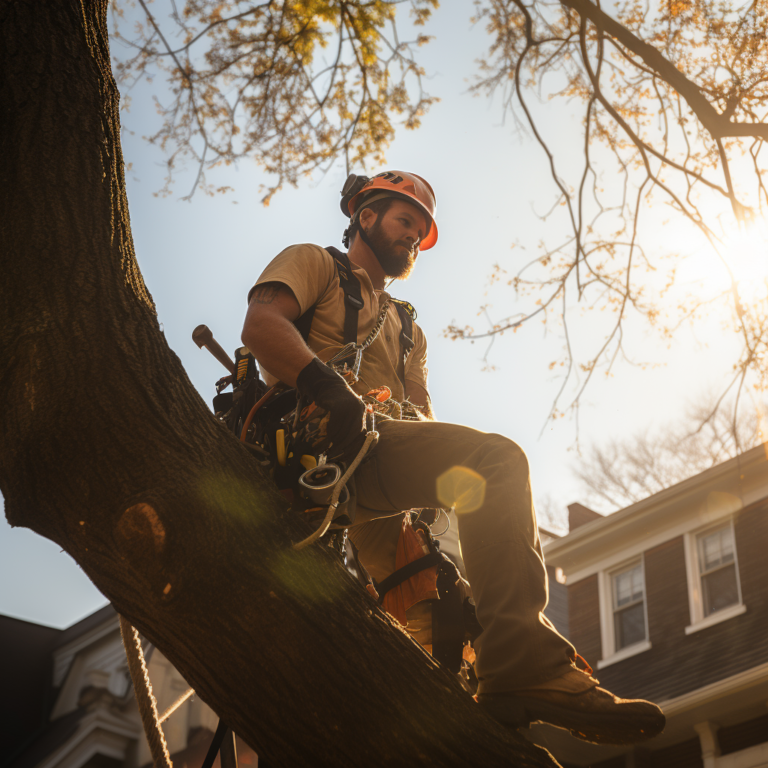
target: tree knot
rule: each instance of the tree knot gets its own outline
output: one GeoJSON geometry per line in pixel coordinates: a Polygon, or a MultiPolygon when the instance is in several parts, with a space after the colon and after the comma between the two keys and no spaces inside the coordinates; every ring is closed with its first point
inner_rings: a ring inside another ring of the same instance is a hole
{"type": "Polygon", "coordinates": [[[117,525],[117,532],[127,543],[132,548],[137,548],[151,546],[155,555],[160,555],[164,549],[166,537],[165,529],[156,511],[150,504],[140,503],[127,508],[121,515],[117,525]]]}

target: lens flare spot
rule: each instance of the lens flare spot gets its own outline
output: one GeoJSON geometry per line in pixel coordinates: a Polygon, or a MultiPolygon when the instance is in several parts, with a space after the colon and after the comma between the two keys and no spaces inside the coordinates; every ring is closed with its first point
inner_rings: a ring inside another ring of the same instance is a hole
{"type": "Polygon", "coordinates": [[[457,514],[469,513],[477,510],[482,506],[485,498],[486,482],[482,476],[473,470],[462,466],[454,466],[439,476],[436,482],[438,500],[445,506],[454,508],[457,514]]]}
{"type": "Polygon", "coordinates": [[[733,514],[741,510],[743,505],[740,499],[736,496],[730,493],[714,491],[708,494],[706,502],[706,513],[707,519],[713,520],[718,519],[726,515],[733,514]]]}

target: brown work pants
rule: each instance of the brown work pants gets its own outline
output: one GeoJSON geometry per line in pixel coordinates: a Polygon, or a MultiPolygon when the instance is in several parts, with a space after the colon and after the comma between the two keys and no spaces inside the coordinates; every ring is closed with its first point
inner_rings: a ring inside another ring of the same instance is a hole
{"type": "Polygon", "coordinates": [[[398,512],[409,509],[441,507],[436,490],[436,478],[454,466],[467,467],[486,480],[485,500],[478,510],[457,515],[461,550],[483,632],[475,643],[479,693],[509,692],[532,687],[563,674],[569,669],[574,647],[556,631],[543,612],[548,600],[548,586],[532,500],[527,456],[517,444],[502,436],[442,422],[382,420],[376,424],[380,437],[378,445],[355,473],[358,507],[355,524],[348,533],[359,550],[362,562],[378,582],[395,570],[395,552],[402,519],[398,512]]]}

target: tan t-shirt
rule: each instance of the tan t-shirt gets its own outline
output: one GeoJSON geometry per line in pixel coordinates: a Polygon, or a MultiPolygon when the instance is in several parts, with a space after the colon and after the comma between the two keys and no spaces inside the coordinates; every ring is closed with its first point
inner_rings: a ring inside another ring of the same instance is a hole
{"type": "MultiPolygon", "coordinates": [[[[334,259],[324,248],[310,244],[291,245],[281,252],[265,269],[254,286],[269,282],[283,283],[292,290],[303,314],[312,306],[316,306],[308,342],[311,349],[324,361],[330,359],[343,345],[343,334],[345,311],[344,297],[334,259]]],[[[395,399],[404,400],[403,386],[398,375],[401,352],[400,341],[401,324],[396,308],[390,304],[383,327],[378,337],[364,353],[360,371],[360,381],[352,388],[360,394],[364,394],[374,388],[385,385],[390,388],[395,399]]],[[[381,306],[389,297],[388,293],[374,289],[366,270],[353,265],[353,272],[360,284],[364,305],[358,314],[358,343],[364,341],[376,322],[381,306]]],[[[414,346],[405,364],[405,379],[427,388],[427,346],[423,330],[414,322],[413,333],[414,346]]],[[[266,382],[271,385],[277,379],[262,368],[266,382]]]]}

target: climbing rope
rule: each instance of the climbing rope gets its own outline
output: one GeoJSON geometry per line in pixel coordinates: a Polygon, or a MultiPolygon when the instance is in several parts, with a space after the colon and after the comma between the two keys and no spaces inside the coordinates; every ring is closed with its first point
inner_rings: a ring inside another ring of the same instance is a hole
{"type": "MultiPolygon", "coordinates": [[[[157,709],[157,702],[154,696],[138,631],[121,614],[119,618],[122,638],[128,662],[129,672],[132,680],[144,731],[149,745],[153,761],[154,768],[173,768],[157,709]]],[[[164,713],[164,719],[171,713],[164,713]]]]}
{"type": "Polygon", "coordinates": [[[293,545],[293,549],[300,550],[314,543],[326,533],[332,521],[335,511],[338,506],[340,496],[346,484],[366,454],[379,440],[379,432],[371,431],[367,433],[362,447],[342,477],[337,481],[332,493],[328,510],[324,519],[319,528],[305,539],[293,545]]]}

